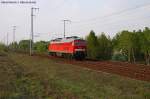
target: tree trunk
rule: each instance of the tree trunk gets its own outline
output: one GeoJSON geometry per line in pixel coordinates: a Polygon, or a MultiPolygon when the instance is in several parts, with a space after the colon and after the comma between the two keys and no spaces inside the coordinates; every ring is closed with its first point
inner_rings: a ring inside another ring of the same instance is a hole
{"type": "Polygon", "coordinates": [[[148,53],[148,60],[147,65],[150,65],[150,53],[148,53]]]}
{"type": "Polygon", "coordinates": [[[149,65],[149,56],[147,52],[145,52],[145,59],[146,65],[149,65]]]}
{"type": "Polygon", "coordinates": [[[145,63],[147,66],[147,55],[145,51],[145,63]]]}
{"type": "Polygon", "coordinates": [[[131,62],[131,49],[129,49],[128,52],[128,62],[131,62]]]}
{"type": "Polygon", "coordinates": [[[132,55],[134,64],[135,63],[135,59],[134,50],[132,48],[132,55]]]}

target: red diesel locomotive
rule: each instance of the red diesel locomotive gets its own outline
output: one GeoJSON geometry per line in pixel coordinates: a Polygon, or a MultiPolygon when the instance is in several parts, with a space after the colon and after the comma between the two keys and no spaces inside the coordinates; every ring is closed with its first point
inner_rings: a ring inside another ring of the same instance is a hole
{"type": "Polygon", "coordinates": [[[86,41],[76,36],[71,36],[73,37],[58,38],[50,41],[49,48],[48,46],[49,54],[49,55],[54,56],[59,56],[73,58],[78,59],[82,60],[80,59],[85,59],[86,55],[87,49],[86,41]]]}

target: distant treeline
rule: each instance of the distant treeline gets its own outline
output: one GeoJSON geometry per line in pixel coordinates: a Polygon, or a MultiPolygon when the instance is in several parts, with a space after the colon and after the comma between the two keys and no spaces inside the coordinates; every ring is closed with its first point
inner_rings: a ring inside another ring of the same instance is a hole
{"type": "MultiPolygon", "coordinates": [[[[147,26],[145,29],[136,31],[129,31],[125,30],[116,34],[113,38],[109,38],[111,37],[105,35],[105,33],[100,34],[102,35],[96,36],[94,31],[91,31],[87,37],[85,38],[87,42],[87,57],[91,59],[105,60],[122,61],[126,61],[134,63],[137,62],[142,62],[148,65],[150,64],[150,30],[147,26]]],[[[30,42],[29,40],[22,40],[18,43],[13,43],[8,46],[9,49],[14,49],[18,51],[22,51],[29,52],[30,42]]],[[[47,41],[39,41],[34,43],[34,51],[39,52],[47,52],[48,50],[48,46],[49,42],[47,41]]],[[[5,45],[1,44],[0,48],[1,50],[3,46],[5,45]]],[[[5,49],[6,51],[6,48],[5,49]]]]}
{"type": "MultiPolygon", "coordinates": [[[[16,42],[9,45],[8,48],[11,50],[20,51],[25,52],[29,52],[30,48],[30,40],[22,40],[18,43],[16,42]]],[[[49,41],[40,41],[33,43],[33,50],[36,52],[47,52],[48,51],[48,47],[49,41]]]]}
{"type": "Polygon", "coordinates": [[[95,35],[94,31],[91,31],[89,35],[86,38],[88,46],[88,57],[90,58],[104,60],[109,60],[111,59],[117,61],[126,61],[135,63],[136,62],[145,62],[145,64],[149,65],[150,63],[150,30],[147,26],[144,30],[132,31],[133,32],[125,30],[121,32],[116,34],[114,38],[111,39],[108,35],[108,38],[103,32],[101,35],[97,36],[95,35]]]}

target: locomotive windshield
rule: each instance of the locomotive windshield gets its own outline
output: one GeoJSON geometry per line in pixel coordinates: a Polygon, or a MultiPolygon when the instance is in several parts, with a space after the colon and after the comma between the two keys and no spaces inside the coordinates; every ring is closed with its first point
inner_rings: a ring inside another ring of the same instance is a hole
{"type": "Polygon", "coordinates": [[[86,41],[84,40],[75,40],[74,43],[75,46],[86,46],[86,41]]]}

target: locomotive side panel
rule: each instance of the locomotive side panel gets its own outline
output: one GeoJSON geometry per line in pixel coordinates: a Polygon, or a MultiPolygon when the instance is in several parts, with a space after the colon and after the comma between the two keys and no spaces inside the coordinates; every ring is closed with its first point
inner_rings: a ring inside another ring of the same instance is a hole
{"type": "Polygon", "coordinates": [[[51,43],[49,46],[49,50],[50,52],[54,52],[67,53],[73,53],[73,49],[72,42],[69,42],[65,43],[51,43]]]}

